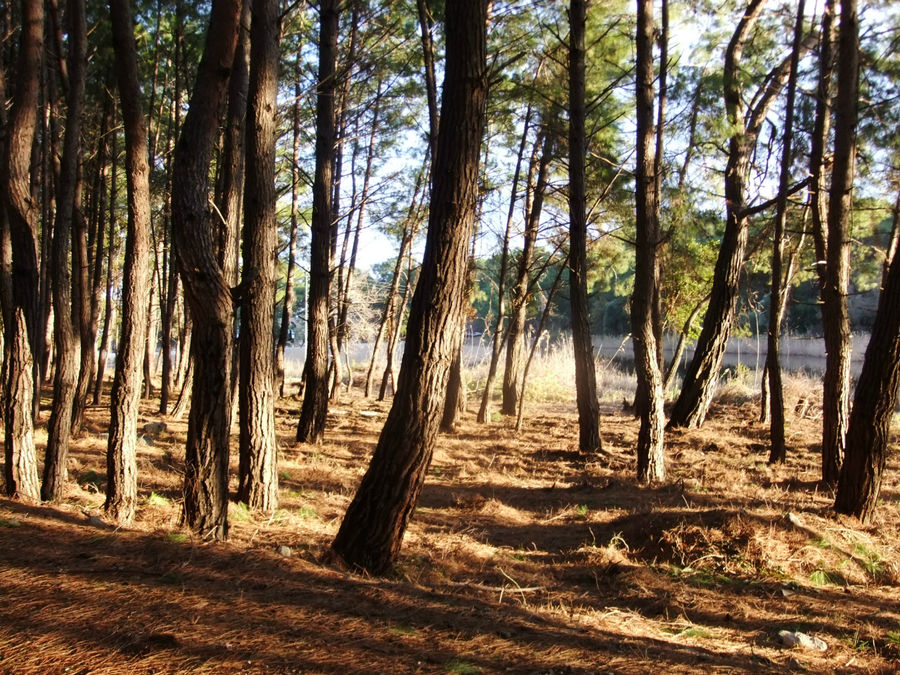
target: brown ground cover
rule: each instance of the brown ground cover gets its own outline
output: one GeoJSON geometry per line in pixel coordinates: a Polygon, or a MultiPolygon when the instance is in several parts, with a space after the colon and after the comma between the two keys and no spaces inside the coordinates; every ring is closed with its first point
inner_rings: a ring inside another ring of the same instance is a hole
{"type": "MultiPolygon", "coordinates": [[[[900,670],[900,475],[895,442],[876,522],[867,528],[831,513],[832,493],[817,484],[819,426],[815,407],[801,406],[789,419],[787,464],[768,467],[766,433],[753,403],[718,402],[702,430],[668,434],[669,481],[651,489],[635,485],[633,450],[638,424],[618,407],[606,406],[602,422],[607,457],[581,457],[576,453],[577,427],[573,406],[562,403],[530,404],[522,435],[505,419],[482,428],[465,414],[455,434],[442,436],[422,498],[394,573],[389,579],[366,578],[320,563],[377,440],[388,406],[351,396],[331,406],[326,444],[296,446],[292,440],[299,402],[279,402],[281,508],[273,515],[254,514],[232,503],[228,543],[195,542],[179,525],[181,465],[186,423],[167,420],[167,428],[139,448],[141,504],[134,527],[119,530],[102,521],[106,409],[91,409],[88,427],[71,451],[69,491],[63,504],[38,506],[0,499],[0,671],[13,673],[428,672],[632,673],[659,672],[895,672],[900,670]],[[782,646],[779,630],[801,631],[826,641],[826,652],[782,646]]],[[[149,404],[142,423],[158,422],[149,404]]]]}

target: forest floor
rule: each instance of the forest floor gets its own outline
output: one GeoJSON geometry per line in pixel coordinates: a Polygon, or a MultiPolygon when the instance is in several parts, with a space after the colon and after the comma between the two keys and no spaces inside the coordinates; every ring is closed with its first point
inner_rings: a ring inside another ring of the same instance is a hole
{"type": "MultiPolygon", "coordinates": [[[[350,395],[330,406],[326,443],[312,447],[292,442],[299,401],[286,398],[278,403],[277,429],[280,443],[280,507],[274,515],[253,514],[239,504],[230,505],[230,539],[225,543],[200,543],[178,524],[185,421],[166,420],[167,428],[139,443],[140,504],[134,527],[117,529],[103,521],[107,408],[90,409],[88,425],[70,450],[68,495],[60,505],[32,505],[0,498],[0,673],[453,672],[601,673],[692,672],[899,672],[900,666],[900,458],[894,441],[876,520],[870,527],[832,513],[833,494],[818,483],[819,410],[789,405],[788,462],[772,468],[767,463],[767,432],[752,401],[719,399],[702,430],[667,434],[668,479],[661,487],[640,487],[633,476],[637,422],[617,404],[603,408],[604,456],[584,457],[577,452],[577,420],[572,403],[530,403],[522,434],[505,418],[483,427],[463,413],[456,433],[441,436],[423,493],[393,573],[386,580],[356,575],[321,563],[378,438],[389,405],[350,395]],[[783,645],[779,631],[799,631],[824,641],[825,651],[783,645]]],[[[148,401],[141,424],[159,421],[148,401]]]]}

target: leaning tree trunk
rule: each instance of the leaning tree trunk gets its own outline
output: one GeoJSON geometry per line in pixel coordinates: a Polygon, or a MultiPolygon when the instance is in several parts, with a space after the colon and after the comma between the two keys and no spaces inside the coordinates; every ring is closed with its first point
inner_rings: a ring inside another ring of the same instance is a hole
{"type": "Polygon", "coordinates": [[[723,79],[724,100],[731,134],[725,176],[726,224],[715,267],[710,299],[699,338],[680,393],[671,411],[668,426],[696,428],[702,425],[714,393],[732,324],[736,306],[739,282],[745,256],[748,234],[748,220],[745,210],[745,183],[761,118],[760,109],[764,103],[766,111],[774,95],[760,99],[750,121],[745,123],[740,74],[740,62],[745,42],[766,0],[751,0],[733,34],[726,51],[723,79]]]}
{"type": "Polygon", "coordinates": [[[220,266],[216,226],[208,209],[209,168],[218,128],[219,111],[224,101],[237,40],[242,6],[241,0],[213,0],[206,40],[189,109],[175,150],[172,199],[174,240],[177,260],[193,322],[192,349],[194,356],[193,394],[189,418],[184,481],[184,519],[191,529],[203,538],[224,539],[227,535],[228,458],[231,415],[230,378],[232,354],[232,292],[220,266]]]}
{"type": "Polygon", "coordinates": [[[838,512],[855,516],[865,523],[871,520],[877,504],[882,477],[885,467],[890,437],[890,428],[895,409],[900,381],[900,301],[900,256],[894,255],[887,277],[880,294],[878,311],[857,385],[846,440],[846,452],[838,484],[835,507],[838,512]]]}
{"type": "Polygon", "coordinates": [[[855,160],[858,95],[859,29],[855,0],[841,0],[841,9],[837,58],[837,87],[834,115],[834,146],[831,184],[828,199],[826,260],[822,298],[823,328],[826,352],[826,364],[823,387],[822,479],[833,485],[839,478],[849,414],[851,348],[849,311],[847,297],[849,284],[850,218],[855,160]]]}
{"type": "Polygon", "coordinates": [[[446,6],[446,59],[441,118],[435,157],[429,226],[421,277],[416,288],[396,396],[369,467],[332,544],[332,552],[350,566],[376,574],[384,574],[396,558],[407,525],[418,499],[434,448],[446,386],[449,363],[455,344],[454,331],[460,324],[465,299],[468,247],[474,225],[480,150],[483,132],[488,73],[485,65],[487,4],[484,0],[463,0],[446,6]]]}
{"type": "Polygon", "coordinates": [[[316,120],[316,164],[313,188],[313,207],[311,228],[307,354],[304,370],[306,385],[296,436],[296,441],[312,443],[320,442],[324,435],[329,395],[328,368],[329,338],[329,304],[330,284],[329,256],[332,226],[332,201],[330,193],[334,169],[335,127],[335,109],[334,104],[339,8],[338,0],[323,0],[320,9],[319,63],[316,120]]]}
{"type": "Polygon", "coordinates": [[[789,287],[783,275],[785,229],[788,200],[787,192],[789,184],[792,154],[794,109],[797,75],[804,18],[804,0],[799,0],[793,44],[790,72],[787,89],[779,186],[774,223],[769,320],[767,335],[766,371],[768,376],[770,423],[770,463],[782,462],[786,459],[784,398],[780,357],[780,332],[789,287]]]}
{"type": "Polygon", "coordinates": [[[644,393],[644,399],[638,407],[641,419],[637,448],[637,478],[642,483],[662,481],[665,477],[665,463],[663,451],[664,413],[663,379],[658,358],[657,333],[655,329],[654,302],[658,296],[659,276],[658,252],[659,238],[659,205],[657,200],[656,179],[657,164],[655,155],[653,113],[654,106],[653,37],[654,30],[652,0],[637,0],[636,55],[637,59],[636,106],[636,144],[637,150],[635,180],[636,239],[634,288],[631,301],[632,339],[639,387],[644,393]]]}
{"type": "Polygon", "coordinates": [[[122,305],[122,322],[116,358],[116,366],[111,395],[111,411],[107,451],[107,468],[108,476],[105,510],[118,524],[127,525],[133,520],[137,497],[136,432],[141,391],[144,337],[148,318],[147,294],[150,281],[150,197],[146,123],[142,102],[131,10],[128,0],[111,0],[110,9],[116,65],[116,72],[126,139],[126,176],[128,211],[122,305]]]}
{"type": "Polygon", "coordinates": [[[6,494],[36,500],[40,498],[34,442],[33,421],[35,379],[34,358],[40,356],[36,349],[39,318],[38,305],[38,273],[36,247],[37,211],[30,190],[31,183],[29,170],[36,125],[44,22],[43,4],[42,0],[22,0],[20,44],[13,104],[9,117],[6,151],[0,166],[0,189],[3,193],[12,247],[12,288],[14,305],[12,320],[4,325],[5,341],[10,351],[5,383],[4,415],[5,431],[4,473],[6,494]]]}
{"type": "Polygon", "coordinates": [[[248,111],[246,173],[243,244],[243,275],[244,295],[241,310],[239,413],[239,478],[238,499],[251,508],[274,512],[278,502],[277,448],[275,433],[274,408],[275,397],[273,340],[275,269],[275,252],[277,239],[275,177],[275,123],[279,44],[279,4],[277,0],[253,0],[252,12],[248,111]]]}
{"type": "Polygon", "coordinates": [[[72,287],[71,235],[80,192],[78,188],[81,145],[81,120],[83,112],[87,61],[87,33],[84,2],[80,0],[68,0],[67,15],[69,42],[68,69],[69,78],[66,129],[62,160],[57,181],[57,208],[53,234],[52,257],[52,276],[56,362],[51,413],[47,429],[48,435],[41,492],[44,501],[60,501],[67,477],[66,468],[78,374],[81,335],[79,330],[80,308],[73,300],[72,287]]]}
{"type": "Polygon", "coordinates": [[[569,268],[573,342],[576,373],[576,395],[579,418],[579,448],[582,453],[594,453],[602,450],[599,428],[599,408],[588,305],[586,248],[587,242],[585,175],[586,138],[585,133],[585,40],[586,4],[584,0],[570,0],[569,90],[569,185],[570,241],[569,268]]]}

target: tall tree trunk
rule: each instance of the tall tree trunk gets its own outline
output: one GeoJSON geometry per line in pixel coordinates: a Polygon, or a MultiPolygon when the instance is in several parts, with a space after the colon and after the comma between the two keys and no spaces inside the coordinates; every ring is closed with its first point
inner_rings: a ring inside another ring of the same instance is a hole
{"type": "Polygon", "coordinates": [[[291,188],[290,231],[288,245],[288,262],[285,281],[285,292],[275,356],[275,370],[276,384],[280,397],[285,397],[285,350],[288,340],[294,301],[294,275],[296,264],[296,242],[298,225],[300,172],[298,163],[300,148],[300,101],[302,94],[300,79],[302,73],[299,53],[295,60],[295,71],[294,102],[291,115],[292,123],[291,188]]]}
{"type": "Polygon", "coordinates": [[[378,400],[382,401],[386,398],[388,385],[391,384],[392,394],[396,393],[396,380],[394,370],[394,359],[408,302],[415,286],[411,255],[411,250],[408,254],[406,281],[390,331],[386,353],[386,362],[379,390],[378,400]]]}
{"type": "Polygon", "coordinates": [[[838,512],[855,516],[865,523],[871,521],[876,508],[889,445],[891,421],[894,415],[900,381],[900,303],[896,302],[900,294],[900,255],[894,257],[880,295],[878,311],[867,348],[863,367],[858,380],[846,438],[846,451],[836,494],[835,507],[838,512]]]}
{"type": "Polygon", "coordinates": [[[858,95],[859,29],[855,0],[841,0],[837,61],[837,88],[834,109],[834,146],[831,183],[828,199],[825,281],[822,290],[822,309],[826,356],[826,366],[823,385],[822,479],[832,485],[839,479],[849,416],[851,347],[850,336],[850,321],[847,297],[849,283],[850,219],[855,162],[858,95]]]}
{"type": "Polygon", "coordinates": [[[738,286],[745,255],[748,233],[748,220],[745,211],[744,187],[758,130],[754,133],[745,121],[740,74],[740,62],[746,39],[766,0],[751,0],[732,36],[726,51],[723,84],[725,107],[731,135],[725,174],[726,223],[715,268],[710,298],[700,335],[680,393],[670,413],[669,427],[699,427],[704,420],[718,381],[719,372],[730,332],[737,299],[738,286]]]}
{"type": "Polygon", "coordinates": [[[204,539],[224,539],[227,535],[227,476],[231,411],[230,382],[233,315],[231,290],[219,262],[218,231],[208,208],[209,168],[217,132],[219,110],[224,101],[238,36],[242,5],[241,0],[213,0],[205,44],[190,105],[175,151],[172,200],[174,240],[177,260],[193,322],[192,349],[195,356],[192,401],[189,417],[184,483],[184,521],[204,539]]]}
{"type": "Polygon", "coordinates": [[[322,0],[320,12],[319,60],[316,131],[316,164],[313,188],[313,207],[311,228],[307,354],[304,370],[306,385],[296,436],[298,442],[318,443],[323,439],[329,396],[328,367],[329,339],[329,309],[330,282],[329,257],[333,217],[331,191],[334,170],[335,126],[334,102],[339,8],[337,0],[322,0]]]}
{"type": "Polygon", "coordinates": [[[239,416],[239,478],[238,499],[251,508],[274,512],[278,502],[277,450],[274,416],[274,361],[273,344],[276,230],[275,153],[276,135],[275,126],[280,27],[278,0],[253,0],[252,14],[248,109],[246,175],[243,242],[243,277],[244,295],[241,307],[239,416]]]}
{"type": "Polygon", "coordinates": [[[35,377],[33,355],[38,354],[38,272],[36,251],[37,211],[31,192],[30,168],[32,147],[35,134],[43,41],[43,4],[41,0],[22,0],[21,30],[15,89],[8,127],[6,153],[0,166],[0,190],[3,190],[12,247],[12,288],[14,304],[12,321],[4,324],[5,340],[10,350],[5,385],[5,494],[35,500],[39,499],[38,477],[33,434],[33,421],[35,377]]]}
{"type": "Polygon", "coordinates": [[[573,344],[576,373],[576,395],[579,418],[579,448],[582,453],[594,453],[602,450],[599,428],[599,409],[588,306],[587,271],[587,232],[585,178],[586,139],[585,134],[585,33],[586,11],[585,0],[570,0],[569,93],[569,186],[570,242],[569,265],[573,344]]]}
{"type": "Polygon", "coordinates": [[[428,233],[421,277],[415,292],[397,393],[371,462],[332,545],[332,552],[350,566],[380,575],[388,570],[397,557],[404,533],[418,499],[433,452],[445,392],[449,363],[455,344],[453,332],[459,325],[463,309],[467,268],[468,246],[474,225],[480,150],[484,125],[484,106],[487,92],[486,39],[487,3],[482,0],[468,0],[446,5],[446,62],[441,114],[442,126],[438,134],[428,233]]]}
{"type": "Polygon", "coordinates": [[[653,117],[655,96],[654,89],[653,44],[654,25],[652,0],[637,0],[636,60],[636,145],[637,151],[635,177],[636,234],[634,287],[631,302],[632,341],[639,389],[646,395],[638,407],[641,419],[637,447],[637,476],[640,483],[661,482],[665,477],[665,462],[663,450],[664,417],[663,406],[664,401],[662,377],[653,308],[658,295],[659,277],[658,249],[659,243],[659,205],[657,199],[657,163],[653,117]]]}
{"type": "Polygon", "coordinates": [[[80,331],[76,329],[80,320],[80,306],[73,301],[71,243],[75,217],[80,217],[80,207],[75,206],[82,193],[78,185],[81,147],[81,122],[84,106],[87,60],[87,33],[84,0],[68,0],[66,13],[69,44],[68,66],[69,78],[66,129],[62,160],[57,185],[57,207],[53,238],[52,261],[52,273],[56,359],[53,394],[41,492],[44,501],[60,501],[68,474],[66,467],[78,373],[78,357],[80,353],[80,331]]]}
{"type": "Polygon", "coordinates": [[[799,0],[798,5],[789,78],[787,88],[785,120],[783,130],[782,153],[779,186],[774,223],[769,320],[767,339],[766,369],[769,386],[770,432],[770,463],[782,462],[786,459],[784,398],[780,358],[780,331],[789,287],[783,275],[785,227],[788,202],[788,191],[792,159],[793,125],[797,75],[804,19],[805,0],[799,0]]]}
{"type": "Polygon", "coordinates": [[[93,405],[99,405],[108,356],[109,338],[112,323],[113,313],[112,291],[113,281],[114,238],[116,223],[115,213],[116,209],[117,150],[116,143],[117,134],[114,127],[111,133],[111,157],[109,211],[109,240],[106,255],[106,279],[104,313],[93,393],[93,405]]]}
{"type": "Polygon", "coordinates": [[[417,231],[422,208],[425,191],[423,185],[429,175],[430,151],[426,156],[423,167],[417,175],[415,189],[407,212],[397,258],[392,277],[390,287],[373,347],[372,355],[367,373],[365,388],[365,397],[371,396],[378,349],[387,332],[389,345],[386,351],[386,358],[391,359],[391,328],[394,324],[396,315],[402,315],[404,305],[398,294],[404,263],[409,249],[417,231]]]}
{"type": "Polygon", "coordinates": [[[518,260],[516,282],[512,290],[511,308],[507,339],[506,363],[504,373],[502,411],[503,415],[515,415],[519,409],[520,373],[524,352],[524,333],[529,297],[531,267],[538,234],[544,196],[546,191],[548,167],[553,153],[553,136],[545,121],[535,140],[535,149],[540,148],[540,158],[533,162],[535,175],[533,179],[531,170],[526,190],[531,193],[526,200],[526,217],[523,248],[518,260]]]}
{"type": "Polygon", "coordinates": [[[150,194],[146,120],[142,103],[131,9],[128,0],[111,0],[110,7],[117,81],[121,103],[125,134],[125,166],[128,208],[122,307],[122,321],[116,357],[116,367],[111,394],[111,411],[107,451],[107,470],[108,476],[105,511],[120,524],[127,525],[133,520],[137,498],[136,432],[141,390],[142,349],[148,316],[147,293],[150,282],[150,194]]]}
{"type": "Polygon", "coordinates": [[[529,103],[525,116],[522,135],[518,150],[510,191],[510,199],[503,239],[501,243],[501,253],[497,284],[497,298],[498,308],[492,338],[492,347],[488,370],[477,419],[478,422],[484,424],[490,421],[490,406],[493,394],[493,387],[500,356],[507,333],[504,329],[504,324],[506,301],[506,279],[509,263],[509,247],[516,203],[518,199],[518,187],[523,156],[531,126],[532,105],[529,103]]]}

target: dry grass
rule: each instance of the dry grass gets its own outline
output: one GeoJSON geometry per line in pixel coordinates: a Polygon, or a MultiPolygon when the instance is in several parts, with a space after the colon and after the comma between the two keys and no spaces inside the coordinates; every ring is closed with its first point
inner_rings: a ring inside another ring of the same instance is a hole
{"type": "Polygon", "coordinates": [[[529,417],[520,436],[507,419],[482,428],[464,414],[456,434],[442,436],[400,559],[389,579],[368,579],[320,564],[373,449],[389,406],[350,395],[331,406],[326,443],[314,447],[291,442],[299,401],[284,399],[278,406],[281,506],[275,514],[255,514],[234,503],[230,508],[231,538],[225,544],[202,544],[179,527],[183,422],[168,421],[168,429],[139,452],[141,506],[135,525],[127,530],[89,522],[88,515],[103,515],[105,409],[92,409],[88,429],[72,448],[68,494],[63,504],[36,506],[0,499],[0,671],[17,673],[298,672],[480,672],[587,673],[815,671],[894,672],[900,667],[900,479],[896,451],[892,454],[876,523],[868,528],[831,513],[832,494],[818,485],[816,401],[789,417],[789,461],[783,466],[767,466],[766,429],[757,423],[755,402],[725,397],[715,404],[703,429],[668,435],[669,481],[651,489],[635,485],[633,449],[638,425],[612,402],[604,410],[602,426],[608,458],[581,457],[577,451],[577,420],[570,402],[529,403],[529,417]],[[780,629],[801,630],[827,641],[825,653],[781,647],[780,629]],[[292,556],[277,555],[279,546],[290,546],[292,556]]]}

